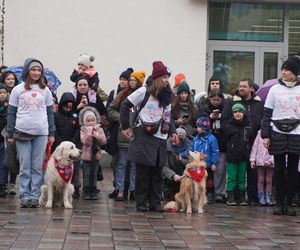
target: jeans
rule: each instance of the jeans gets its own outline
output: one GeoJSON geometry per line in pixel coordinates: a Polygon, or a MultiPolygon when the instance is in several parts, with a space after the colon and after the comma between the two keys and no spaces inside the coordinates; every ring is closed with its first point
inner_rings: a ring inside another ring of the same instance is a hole
{"type": "Polygon", "coordinates": [[[92,161],[82,161],[83,173],[83,190],[91,190],[88,188],[96,189],[97,185],[97,172],[100,164],[98,160],[95,160],[94,165],[94,172],[92,172],[92,161]],[[92,178],[91,181],[90,183],[90,178],[92,178]],[[91,186],[92,184],[92,188],[91,186]],[[92,175],[94,176],[91,176],[92,175]]]}
{"type": "Polygon", "coordinates": [[[225,195],[226,193],[226,154],[222,152],[220,152],[219,155],[219,163],[217,169],[214,173],[214,179],[215,193],[218,195],[225,195]]]}
{"type": "MultiPolygon", "coordinates": [[[[116,189],[119,190],[124,190],[124,186],[125,174],[127,162],[127,154],[128,148],[118,148],[118,150],[115,156],[115,177],[116,189]]],[[[134,162],[130,162],[130,170],[129,181],[130,179],[129,191],[135,191],[135,185],[136,171],[136,167],[134,162]]]]}
{"type": "Polygon", "coordinates": [[[16,146],[20,164],[19,185],[20,199],[25,200],[34,199],[38,199],[40,195],[40,188],[43,183],[43,167],[46,147],[48,139],[48,136],[37,136],[30,140],[16,140],[16,146]]]}

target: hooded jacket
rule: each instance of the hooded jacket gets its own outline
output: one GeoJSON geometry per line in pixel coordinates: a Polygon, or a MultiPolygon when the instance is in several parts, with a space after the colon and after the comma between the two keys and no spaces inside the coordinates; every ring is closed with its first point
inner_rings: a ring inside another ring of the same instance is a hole
{"type": "Polygon", "coordinates": [[[68,92],[65,92],[61,97],[60,101],[58,105],[58,112],[54,113],[54,119],[56,127],[55,140],[53,147],[53,151],[62,141],[69,141],[73,142],[76,146],[77,148],[81,148],[80,135],[79,123],[78,116],[76,112],[75,98],[73,97],[72,93],[68,92]],[[73,103],[73,108],[72,110],[68,112],[63,109],[63,106],[69,102],[73,103]]]}
{"type": "Polygon", "coordinates": [[[81,126],[80,131],[80,137],[82,144],[82,150],[81,159],[87,161],[91,161],[92,159],[92,153],[93,155],[92,149],[94,141],[93,138],[95,138],[97,143],[97,147],[98,151],[97,151],[95,156],[95,160],[100,160],[101,158],[101,146],[106,144],[106,138],[103,130],[100,126],[100,118],[99,114],[95,108],[91,107],[88,106],[80,111],[79,116],[79,122],[81,126]],[[89,126],[85,126],[84,123],[83,118],[86,111],[92,111],[96,116],[96,125],[93,127],[89,126]],[[98,134],[94,135],[93,133],[94,128],[98,134]]]}
{"type": "MultiPolygon", "coordinates": [[[[206,165],[207,163],[207,168],[211,168],[212,165],[218,166],[219,156],[219,149],[217,140],[215,136],[213,136],[211,132],[206,133],[208,134],[202,135],[204,136],[197,134],[199,135],[195,136],[189,148],[189,151],[195,152],[201,152],[207,155],[205,159],[206,165]]],[[[188,158],[188,151],[186,151],[181,154],[183,158],[188,158]]]]}

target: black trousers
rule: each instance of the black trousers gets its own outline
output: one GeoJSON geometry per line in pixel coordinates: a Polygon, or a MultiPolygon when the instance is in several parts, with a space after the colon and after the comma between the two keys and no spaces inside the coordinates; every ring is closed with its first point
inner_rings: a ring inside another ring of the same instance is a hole
{"type": "Polygon", "coordinates": [[[162,178],[161,174],[162,172],[162,168],[155,166],[148,166],[140,164],[136,164],[136,183],[135,192],[136,206],[145,205],[149,202],[150,207],[160,208],[161,204],[162,192],[161,188],[162,184],[162,178]]]}
{"type": "Polygon", "coordinates": [[[257,169],[251,169],[249,164],[248,162],[247,173],[247,195],[249,199],[252,199],[257,198],[258,190],[257,185],[258,187],[258,180],[257,169]]]}
{"type": "Polygon", "coordinates": [[[298,178],[298,171],[299,155],[288,153],[290,154],[282,154],[274,155],[274,161],[275,165],[274,170],[274,181],[276,193],[276,203],[282,206],[284,205],[285,195],[287,200],[287,204],[289,205],[291,204],[296,190],[298,178]],[[287,175],[285,174],[285,170],[287,171],[287,175]]]}

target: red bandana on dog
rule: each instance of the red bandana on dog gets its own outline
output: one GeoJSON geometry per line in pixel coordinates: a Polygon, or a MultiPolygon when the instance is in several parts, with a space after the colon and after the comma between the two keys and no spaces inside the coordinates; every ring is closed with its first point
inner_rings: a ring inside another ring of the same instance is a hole
{"type": "Polygon", "coordinates": [[[201,182],[201,181],[205,175],[205,169],[202,167],[198,167],[196,168],[191,168],[187,170],[192,180],[193,180],[198,183],[201,182]]]}
{"type": "Polygon", "coordinates": [[[70,166],[64,166],[60,165],[58,161],[55,159],[54,158],[55,162],[55,167],[59,174],[62,179],[67,183],[68,183],[72,176],[73,172],[73,168],[70,166]]]}

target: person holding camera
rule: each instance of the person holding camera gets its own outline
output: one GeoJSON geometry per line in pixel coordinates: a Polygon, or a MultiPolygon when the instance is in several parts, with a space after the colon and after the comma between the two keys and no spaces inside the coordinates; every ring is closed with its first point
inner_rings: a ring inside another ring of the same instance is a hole
{"type": "Polygon", "coordinates": [[[225,202],[226,200],[226,159],[224,139],[224,134],[222,130],[220,124],[221,116],[222,110],[223,112],[224,105],[227,100],[225,99],[221,89],[217,88],[213,88],[208,94],[208,98],[203,98],[200,106],[197,111],[197,116],[200,116],[202,114],[208,114],[211,124],[210,128],[212,133],[217,139],[219,147],[220,152],[219,153],[219,164],[217,169],[214,174],[215,197],[209,197],[209,203],[220,202],[225,202]]]}
{"type": "Polygon", "coordinates": [[[177,89],[177,95],[172,105],[172,117],[175,123],[176,128],[180,128],[178,127],[184,128],[187,132],[187,137],[190,138],[195,134],[196,134],[196,130],[194,129],[195,125],[194,112],[194,106],[193,102],[191,98],[191,94],[189,86],[185,80],[183,80],[180,84],[177,89]]]}

